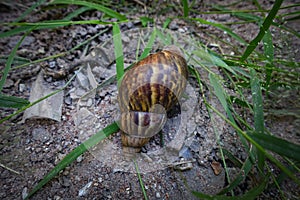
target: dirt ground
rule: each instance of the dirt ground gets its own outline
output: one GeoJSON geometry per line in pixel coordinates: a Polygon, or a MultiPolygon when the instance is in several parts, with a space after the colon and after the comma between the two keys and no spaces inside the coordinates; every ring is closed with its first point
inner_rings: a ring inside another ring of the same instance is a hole
{"type": "MultiPolygon", "coordinates": [[[[0,199],[21,199],[67,154],[95,132],[105,127],[117,118],[117,89],[116,81],[104,87],[95,94],[91,106],[88,101],[83,101],[79,96],[91,90],[91,85],[85,85],[88,71],[82,70],[82,79],[77,78],[63,91],[61,104],[62,114],[59,121],[48,119],[24,119],[24,112],[0,125],[0,199]]],[[[227,183],[213,129],[213,123],[201,98],[195,95],[195,106],[185,130],[185,136],[182,148],[165,153],[159,145],[159,136],[154,137],[143,150],[144,156],[138,164],[141,169],[141,175],[149,199],[197,199],[190,191],[199,191],[209,194],[217,194],[227,183]],[[187,165],[175,165],[181,161],[189,162],[188,169],[179,168],[187,165]],[[222,172],[217,173],[212,166],[218,165],[222,172]],[[146,158],[150,163],[144,163],[146,158]]],[[[70,68],[83,59],[89,60],[80,65],[90,64],[97,83],[103,82],[115,72],[113,68],[97,68],[100,61],[90,56],[95,52],[102,51],[99,45],[111,40],[111,27],[102,25],[65,26],[54,30],[37,30],[27,36],[16,54],[30,60],[35,60],[60,53],[70,49],[99,32],[104,31],[87,45],[63,57],[49,60],[10,73],[3,91],[3,93],[29,99],[31,91],[43,67],[54,71],[65,70],[68,74],[64,79],[56,79],[50,76],[40,76],[46,86],[55,89],[61,87],[74,75],[74,70],[70,68]]],[[[34,195],[32,199],[143,199],[143,195],[136,172],[131,162],[121,160],[124,158],[116,156],[120,149],[120,133],[116,133],[97,147],[105,151],[98,154],[96,149],[89,151],[80,157],[34,195]]],[[[299,90],[276,91],[265,98],[268,109],[266,125],[273,134],[294,142],[300,144],[299,90]],[[292,111],[278,114],[275,110],[292,111]]],[[[178,32],[187,37],[196,38],[213,50],[229,54],[243,52],[244,47],[237,43],[234,49],[230,46],[218,46],[219,39],[229,42],[233,42],[229,35],[208,25],[198,25],[174,19],[169,28],[174,34],[178,32]]],[[[300,39],[276,28],[271,28],[276,56],[299,62],[300,58],[299,53],[300,39]]],[[[120,10],[127,13],[133,19],[146,15],[155,16],[157,26],[161,27],[166,17],[178,15],[179,9],[173,6],[167,13],[158,14],[158,9],[146,9],[134,1],[120,10]]],[[[237,134],[221,121],[220,136],[223,147],[231,151],[241,160],[246,159],[246,154],[241,148],[237,134]]],[[[28,1],[24,3],[3,1],[0,8],[0,20],[10,23],[23,13],[33,2],[28,1]]],[[[65,8],[49,9],[45,7],[34,14],[25,19],[32,22],[60,19],[76,9],[76,5],[65,8]]],[[[255,24],[231,24],[231,29],[247,41],[251,41],[256,35],[259,29],[255,24]]],[[[124,51],[131,55],[134,51],[130,49],[132,31],[141,28],[141,24],[135,20],[121,25],[121,32],[127,32],[122,40],[128,43],[124,51]]],[[[1,56],[8,55],[22,36],[18,35],[0,40],[1,56]]],[[[300,197],[300,188],[291,181],[285,181],[281,187],[287,198],[296,199],[300,197]]],[[[216,14],[208,15],[202,14],[193,16],[223,23],[236,22],[236,18],[229,14],[216,14]]],[[[102,13],[93,10],[86,12],[73,20],[85,20],[102,18],[102,13]]],[[[171,117],[163,131],[170,133],[175,129],[181,115],[177,113],[171,117]]],[[[279,192],[274,188],[263,193],[259,199],[280,199],[279,192]]],[[[247,179],[244,184],[236,191],[236,195],[242,194],[255,184],[247,179]]],[[[188,96],[192,96],[200,91],[192,77],[189,77],[190,89],[188,96]]],[[[213,2],[201,3],[195,5],[195,9],[206,11],[210,10],[213,2]]],[[[247,3],[239,3],[235,9],[253,9],[254,5],[247,3]]],[[[165,140],[174,150],[172,140],[176,140],[177,134],[165,136],[165,140]]],[[[1,108],[1,119],[15,110],[1,108]]],[[[298,32],[300,31],[299,23],[292,22],[286,25],[292,27],[298,32]]],[[[134,62],[130,57],[125,58],[126,65],[134,62]]],[[[5,61],[0,59],[0,70],[4,69],[5,61]]],[[[235,174],[237,169],[229,165],[231,174],[235,174]]],[[[271,5],[269,1],[261,5],[269,9],[271,5]]],[[[225,1],[214,1],[217,5],[225,4],[225,1]]],[[[1,26],[1,32],[10,28],[6,26],[1,26]]],[[[167,7],[163,0],[160,9],[167,7]]],[[[297,1],[285,1],[284,4],[295,3],[297,1]]],[[[112,56],[106,52],[102,58],[112,56]]],[[[211,98],[212,103],[218,103],[211,98]]]]}

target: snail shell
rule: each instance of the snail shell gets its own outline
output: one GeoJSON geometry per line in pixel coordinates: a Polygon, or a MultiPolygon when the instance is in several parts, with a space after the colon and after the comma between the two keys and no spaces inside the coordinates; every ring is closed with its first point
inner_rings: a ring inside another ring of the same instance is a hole
{"type": "Polygon", "coordinates": [[[149,141],[151,137],[159,132],[165,124],[167,118],[166,114],[178,101],[186,87],[188,73],[187,64],[183,54],[178,47],[171,45],[166,47],[160,52],[152,54],[138,62],[129,70],[124,75],[120,83],[118,99],[121,113],[119,125],[122,131],[121,136],[124,153],[130,153],[139,152],[144,145],[149,141]]]}

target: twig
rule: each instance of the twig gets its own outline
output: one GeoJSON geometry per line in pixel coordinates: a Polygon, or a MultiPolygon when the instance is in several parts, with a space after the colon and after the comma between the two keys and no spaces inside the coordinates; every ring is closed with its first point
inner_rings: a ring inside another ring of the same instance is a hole
{"type": "Polygon", "coordinates": [[[4,169],[8,169],[7,170],[19,175],[22,175],[20,173],[8,167],[7,167],[0,163],[0,166],[4,168],[4,169]]]}

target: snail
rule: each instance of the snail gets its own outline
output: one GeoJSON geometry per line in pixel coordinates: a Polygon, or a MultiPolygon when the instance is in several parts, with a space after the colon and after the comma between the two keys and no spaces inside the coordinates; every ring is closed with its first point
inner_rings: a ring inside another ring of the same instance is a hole
{"type": "Polygon", "coordinates": [[[183,54],[179,48],[173,45],[165,47],[162,51],[152,54],[134,64],[132,68],[125,73],[120,82],[118,92],[118,101],[121,113],[120,115],[119,126],[121,130],[121,138],[124,153],[136,153],[140,152],[142,147],[149,141],[151,137],[159,132],[163,127],[167,119],[166,113],[176,104],[186,88],[188,72],[186,61],[183,54]]]}

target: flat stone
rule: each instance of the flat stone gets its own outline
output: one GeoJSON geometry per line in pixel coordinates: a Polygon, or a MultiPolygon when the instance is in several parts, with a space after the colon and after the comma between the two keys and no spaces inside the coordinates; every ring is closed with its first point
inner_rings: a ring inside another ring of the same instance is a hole
{"type": "MultiPolygon", "coordinates": [[[[22,121],[25,122],[26,119],[35,118],[41,119],[44,118],[51,119],[59,122],[61,121],[62,109],[64,92],[62,91],[44,100],[29,108],[24,112],[23,119],[22,121]]],[[[32,89],[31,89],[29,101],[33,102],[41,98],[46,96],[55,91],[55,89],[51,89],[50,85],[44,80],[43,76],[43,72],[41,71],[38,75],[36,80],[33,85],[32,89]]]]}
{"type": "Polygon", "coordinates": [[[89,118],[94,118],[94,116],[92,112],[91,112],[86,108],[82,108],[76,113],[75,118],[75,120],[74,121],[76,126],[77,126],[81,125],[85,120],[87,124],[86,124],[87,126],[89,121],[90,126],[93,122],[93,120],[89,118]]]}
{"type": "Polygon", "coordinates": [[[179,153],[179,157],[181,157],[187,159],[191,159],[193,157],[191,152],[188,147],[184,146],[183,147],[180,151],[179,153]]]}
{"type": "Polygon", "coordinates": [[[81,87],[88,89],[89,85],[89,81],[87,77],[88,76],[85,76],[82,72],[78,72],[76,78],[76,79],[81,87]]]}

